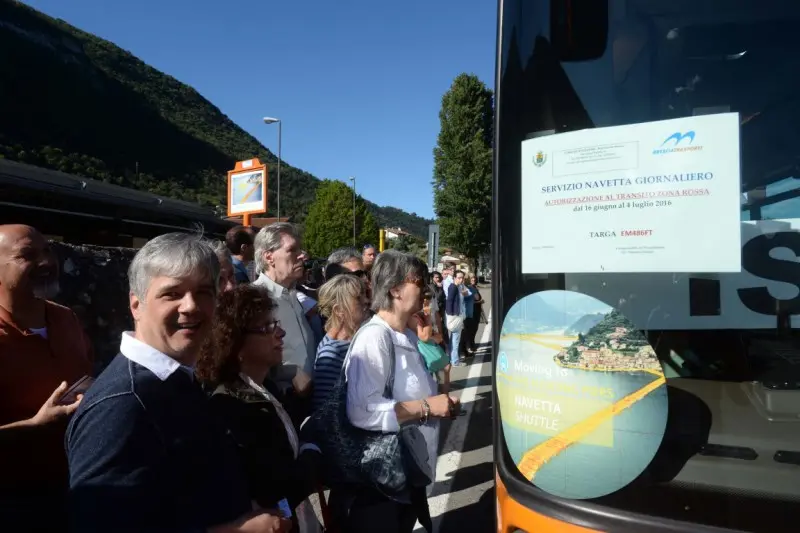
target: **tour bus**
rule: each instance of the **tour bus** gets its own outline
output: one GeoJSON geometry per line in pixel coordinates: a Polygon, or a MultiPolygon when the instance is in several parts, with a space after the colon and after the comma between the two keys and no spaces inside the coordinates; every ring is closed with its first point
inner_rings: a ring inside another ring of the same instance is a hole
{"type": "Polygon", "coordinates": [[[494,447],[496,470],[496,523],[498,532],[625,532],[800,531],[800,337],[793,328],[800,325],[800,43],[800,2],[781,0],[499,0],[494,143],[493,245],[494,447]]]}

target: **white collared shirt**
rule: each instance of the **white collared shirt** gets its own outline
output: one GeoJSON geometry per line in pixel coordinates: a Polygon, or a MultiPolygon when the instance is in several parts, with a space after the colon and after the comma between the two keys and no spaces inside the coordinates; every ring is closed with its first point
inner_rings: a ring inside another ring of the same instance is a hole
{"type": "Polygon", "coordinates": [[[120,347],[120,353],[128,359],[146,368],[161,380],[166,381],[176,370],[181,369],[186,372],[193,378],[194,374],[194,368],[182,364],[145,343],[135,338],[134,332],[123,332],[120,347]]]}
{"type": "Polygon", "coordinates": [[[442,289],[443,287],[445,298],[446,298],[449,287],[454,281],[453,276],[449,275],[443,279],[442,289]]]}

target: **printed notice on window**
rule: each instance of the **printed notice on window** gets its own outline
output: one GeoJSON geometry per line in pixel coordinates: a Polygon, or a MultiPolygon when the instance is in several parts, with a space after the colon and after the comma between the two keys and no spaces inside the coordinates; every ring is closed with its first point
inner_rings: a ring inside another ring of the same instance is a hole
{"type": "Polygon", "coordinates": [[[622,126],[590,129],[529,139],[522,143],[522,273],[675,272],[741,272],[739,113],[723,113],[622,126]]]}

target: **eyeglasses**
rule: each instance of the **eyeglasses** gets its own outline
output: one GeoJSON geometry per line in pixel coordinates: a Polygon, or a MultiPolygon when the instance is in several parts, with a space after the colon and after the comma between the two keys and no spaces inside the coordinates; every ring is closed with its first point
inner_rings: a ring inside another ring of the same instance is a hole
{"type": "Polygon", "coordinates": [[[262,326],[255,328],[250,328],[243,330],[247,334],[252,334],[267,335],[276,333],[281,328],[281,324],[279,320],[274,320],[269,322],[262,326]]]}

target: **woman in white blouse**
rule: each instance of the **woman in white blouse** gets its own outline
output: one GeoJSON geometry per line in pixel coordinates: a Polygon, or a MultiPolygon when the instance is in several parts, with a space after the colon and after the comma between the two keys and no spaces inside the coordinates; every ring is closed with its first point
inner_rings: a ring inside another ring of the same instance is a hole
{"type": "MultiPolygon", "coordinates": [[[[398,431],[401,425],[417,424],[427,444],[430,470],[434,477],[438,446],[438,419],[451,416],[458,410],[458,400],[445,394],[437,394],[437,383],[427,370],[417,347],[417,335],[407,327],[410,317],[421,309],[423,292],[426,285],[427,267],[417,257],[389,249],[379,255],[371,270],[372,292],[372,308],[376,313],[369,322],[384,327],[367,327],[356,338],[345,364],[348,387],[347,396],[347,414],[351,424],[364,429],[387,432],[398,431]],[[392,347],[389,342],[394,345],[395,371],[392,400],[383,395],[391,359],[392,347]]],[[[420,506],[388,499],[372,487],[351,487],[346,489],[339,488],[331,494],[331,505],[337,515],[337,524],[343,533],[375,532],[394,533],[410,533],[421,514],[420,506]]],[[[426,502],[425,494],[420,501],[426,502]]]]}

